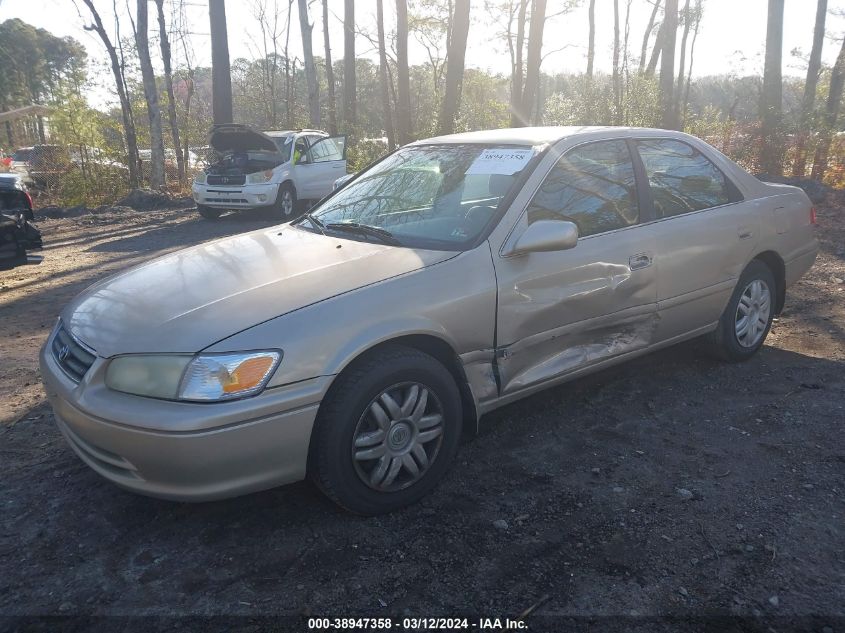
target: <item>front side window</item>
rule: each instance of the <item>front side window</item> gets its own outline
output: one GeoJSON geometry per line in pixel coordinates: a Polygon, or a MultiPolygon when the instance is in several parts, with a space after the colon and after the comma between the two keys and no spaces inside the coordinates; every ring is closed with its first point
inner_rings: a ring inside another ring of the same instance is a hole
{"type": "MultiPolygon", "coordinates": [[[[337,230],[339,224],[364,225],[387,231],[392,238],[404,245],[414,247],[459,250],[475,241],[497,215],[498,205],[512,189],[536,152],[530,147],[497,147],[477,144],[453,145],[412,146],[401,149],[368,169],[320,205],[312,214],[325,231],[337,230]]],[[[303,223],[304,228],[310,228],[306,219],[303,223]]]]}
{"type": "Polygon", "coordinates": [[[654,204],[656,214],[658,218],[664,218],[718,206],[738,201],[741,197],[722,172],[705,156],[698,150],[683,142],[670,139],[637,140],[638,150],[643,162],[654,204]]]}
{"type": "Polygon", "coordinates": [[[614,140],[591,143],[572,149],[561,158],[546,178],[529,204],[527,214],[528,224],[540,220],[565,220],[574,222],[578,226],[581,237],[626,227],[637,223],[639,219],[639,210],[634,169],[628,148],[624,140],[614,140]]]}

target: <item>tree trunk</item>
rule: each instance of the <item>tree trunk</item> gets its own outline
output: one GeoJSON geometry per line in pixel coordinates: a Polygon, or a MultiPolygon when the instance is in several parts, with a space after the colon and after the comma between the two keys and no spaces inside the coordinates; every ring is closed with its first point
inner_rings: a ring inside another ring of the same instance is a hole
{"type": "Polygon", "coordinates": [[[177,116],[176,102],[173,89],[171,57],[171,50],[164,12],[164,0],[154,0],[156,5],[160,39],[160,46],[164,71],[165,85],[168,98],[168,113],[170,132],[177,163],[177,171],[180,184],[186,182],[186,171],[184,157],[180,151],[181,145],[177,116]]]}
{"type": "Polygon", "coordinates": [[[824,115],[822,132],[814,159],[811,177],[819,181],[823,180],[828,166],[829,154],[833,135],[840,111],[843,92],[845,85],[845,38],[832,71],[829,92],[824,115]]]}
{"type": "Polygon", "coordinates": [[[337,135],[337,122],[335,89],[334,70],[332,65],[332,61],[329,31],[328,8],[327,4],[328,0],[323,0],[322,4],[323,12],[323,29],[325,56],[326,74],[327,79],[329,131],[331,135],[337,135]]]}
{"type": "Polygon", "coordinates": [[[158,92],[148,46],[148,0],[137,0],[137,20],[136,43],[142,75],[143,85],[148,112],[151,146],[150,184],[153,189],[162,189],[165,184],[164,159],[164,149],[162,131],[162,121],[158,98],[158,92]]]}
{"type": "MultiPolygon", "coordinates": [[[[685,116],[687,104],[689,103],[689,98],[691,86],[691,78],[693,67],[695,49],[699,32],[700,25],[702,17],[702,0],[696,0],[695,21],[695,27],[693,33],[693,38],[690,47],[689,66],[686,75],[686,83],[682,105],[682,112],[685,116]]],[[[681,120],[681,128],[683,129],[685,120],[681,120]]]]}
{"type": "MultiPolygon", "coordinates": [[[[131,106],[126,92],[122,70],[115,48],[104,27],[100,16],[94,5],[92,0],[83,0],[84,4],[88,7],[92,14],[94,25],[86,28],[86,30],[93,30],[97,33],[106,49],[108,54],[117,92],[121,107],[121,114],[127,151],[127,163],[129,178],[129,187],[133,189],[139,187],[137,136],[131,112],[131,106]]],[[[10,133],[9,143],[14,144],[10,133]]]]}
{"type": "Polygon", "coordinates": [[[292,115],[292,109],[291,105],[294,94],[292,89],[293,79],[295,75],[295,60],[293,65],[291,64],[289,47],[290,41],[291,22],[290,17],[294,0],[288,0],[288,19],[286,25],[286,31],[284,51],[285,93],[285,109],[286,127],[291,128],[295,127],[292,115]]]}
{"type": "Polygon", "coordinates": [[[530,115],[534,110],[536,104],[540,73],[541,56],[546,15],[546,0],[532,0],[532,5],[526,63],[525,85],[524,85],[521,111],[524,117],[519,126],[527,125],[530,119],[530,115]]]}
{"type": "Polygon", "coordinates": [[[344,25],[344,115],[347,128],[353,127],[356,122],[356,69],[355,46],[355,29],[354,0],[345,0],[344,25]]]}
{"type": "Polygon", "coordinates": [[[620,63],[620,29],[619,0],[613,0],[614,18],[613,60],[612,65],[612,83],[614,98],[614,123],[619,125],[621,116],[621,77],[619,65],[620,63]]]}
{"type": "Polygon", "coordinates": [[[593,80],[594,69],[595,47],[595,0],[590,0],[588,12],[589,28],[587,63],[587,69],[586,74],[589,81],[593,80]]]}
{"type": "Polygon", "coordinates": [[[648,43],[656,21],[656,17],[660,7],[662,0],[655,0],[652,12],[644,35],[639,63],[639,67],[638,70],[641,75],[644,72],[648,47],[648,43]]]}
{"type": "Polygon", "coordinates": [[[383,0],[376,0],[377,6],[377,27],[379,58],[379,75],[384,123],[384,127],[388,143],[388,148],[391,152],[396,146],[395,130],[394,131],[390,97],[390,82],[388,74],[388,64],[387,59],[384,26],[383,0]]]}
{"type": "Polygon", "coordinates": [[[663,32],[661,58],[660,87],[662,117],[661,124],[664,129],[677,129],[674,93],[674,85],[675,77],[674,73],[678,10],[678,0],[667,0],[662,30],[663,32]]]}
{"type": "Polygon", "coordinates": [[[233,121],[231,78],[226,17],[224,0],[209,0],[212,70],[212,100],[213,120],[215,124],[229,123],[233,121]]]}
{"type": "Polygon", "coordinates": [[[404,145],[411,141],[411,121],[410,86],[408,60],[408,21],[407,0],[396,0],[397,18],[396,44],[397,58],[397,101],[396,116],[398,141],[399,145],[404,145]]]}
{"type": "Polygon", "coordinates": [[[308,13],[308,0],[299,0],[299,13],[304,59],[304,67],[306,78],[310,121],[309,126],[315,128],[320,128],[320,114],[319,91],[316,68],[313,55],[312,38],[313,24],[309,22],[308,13]]]}
{"type": "Polygon", "coordinates": [[[806,152],[806,145],[815,105],[816,92],[821,68],[821,58],[824,40],[827,9],[827,0],[818,0],[813,42],[804,88],[796,148],[796,156],[793,168],[793,176],[800,177],[805,176],[807,159],[806,152]]]}
{"type": "Polygon", "coordinates": [[[657,66],[657,64],[663,51],[663,47],[665,27],[665,20],[658,28],[654,46],[647,66],[644,72],[646,76],[652,77],[655,73],[657,66]]]}
{"type": "Polygon", "coordinates": [[[759,161],[761,170],[770,176],[780,176],[783,172],[782,122],[782,60],[784,0],[769,0],[765,60],[761,105],[762,136],[761,153],[759,161]]]}
{"type": "Polygon", "coordinates": [[[512,71],[511,92],[510,108],[511,112],[511,127],[518,127],[526,118],[522,111],[522,100],[524,69],[523,60],[525,33],[525,24],[528,4],[530,0],[518,0],[519,6],[517,20],[517,28],[515,52],[515,59],[512,71]]]}
{"type": "Polygon", "coordinates": [[[685,109],[685,104],[682,104],[683,98],[683,94],[684,78],[686,66],[686,51],[689,33],[691,28],[691,21],[690,0],[686,0],[683,11],[684,21],[684,27],[681,45],[679,63],[678,77],[676,85],[675,98],[676,122],[680,123],[685,109]]]}
{"type": "Polygon", "coordinates": [[[467,41],[470,24],[470,0],[455,0],[454,10],[447,49],[447,66],[444,93],[438,126],[440,135],[452,134],[455,130],[455,120],[459,111],[467,41]]]}

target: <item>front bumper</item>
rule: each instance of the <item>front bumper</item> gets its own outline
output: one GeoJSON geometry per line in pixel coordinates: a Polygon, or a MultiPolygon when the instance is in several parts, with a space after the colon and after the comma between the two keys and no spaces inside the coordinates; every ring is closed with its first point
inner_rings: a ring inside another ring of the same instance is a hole
{"type": "Polygon", "coordinates": [[[234,209],[247,209],[275,204],[279,186],[277,183],[254,184],[247,184],[239,186],[196,184],[192,185],[192,194],[196,203],[210,207],[229,210],[234,209]]]}
{"type": "Polygon", "coordinates": [[[76,454],[97,473],[123,488],[149,496],[182,501],[203,501],[231,497],[300,480],[305,477],[309,442],[318,407],[317,400],[325,388],[321,380],[307,381],[288,388],[269,389],[257,397],[227,403],[201,404],[162,401],[112,392],[101,383],[105,362],[99,358],[78,385],[70,379],[53,359],[48,340],[40,355],[41,373],[48,399],[53,408],[58,427],[76,454]]]}

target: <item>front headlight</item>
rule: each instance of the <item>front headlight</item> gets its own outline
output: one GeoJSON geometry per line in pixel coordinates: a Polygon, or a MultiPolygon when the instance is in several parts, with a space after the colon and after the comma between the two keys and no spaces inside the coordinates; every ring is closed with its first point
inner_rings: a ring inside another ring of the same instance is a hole
{"type": "Polygon", "coordinates": [[[109,363],[105,378],[106,385],[114,390],[137,395],[164,399],[194,401],[219,401],[255,395],[263,390],[283,356],[278,350],[239,353],[213,354],[202,354],[197,356],[131,355],[115,358],[109,363]]]}
{"type": "Polygon", "coordinates": [[[194,175],[194,183],[199,184],[206,184],[207,178],[207,174],[204,172],[200,172],[194,175]]]}
{"type": "Polygon", "coordinates": [[[257,172],[246,175],[246,182],[249,184],[261,184],[269,182],[272,178],[274,173],[273,170],[268,170],[261,172],[257,172]]]}

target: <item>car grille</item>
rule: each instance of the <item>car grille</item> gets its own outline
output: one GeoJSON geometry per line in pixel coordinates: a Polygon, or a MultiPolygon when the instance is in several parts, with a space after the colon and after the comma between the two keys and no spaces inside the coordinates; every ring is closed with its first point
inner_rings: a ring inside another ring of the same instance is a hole
{"type": "Polygon", "coordinates": [[[240,175],[207,175],[207,185],[241,185],[245,184],[246,176],[242,174],[240,175]]]}
{"type": "Polygon", "coordinates": [[[77,340],[60,324],[52,342],[52,354],[57,363],[68,376],[76,382],[80,382],[95,360],[96,355],[77,340]]]}

